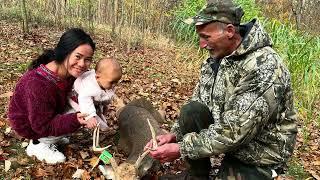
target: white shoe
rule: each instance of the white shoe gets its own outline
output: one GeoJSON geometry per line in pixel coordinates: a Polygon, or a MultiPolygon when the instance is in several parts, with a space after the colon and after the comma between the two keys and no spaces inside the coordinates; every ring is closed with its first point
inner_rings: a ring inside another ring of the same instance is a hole
{"type": "Polygon", "coordinates": [[[66,158],[61,152],[59,152],[54,144],[47,144],[43,143],[33,144],[33,142],[31,139],[30,142],[26,150],[27,155],[31,157],[32,156],[36,156],[37,159],[41,161],[44,160],[45,160],[46,163],[51,164],[57,164],[55,163],[65,162],[66,158]]]}

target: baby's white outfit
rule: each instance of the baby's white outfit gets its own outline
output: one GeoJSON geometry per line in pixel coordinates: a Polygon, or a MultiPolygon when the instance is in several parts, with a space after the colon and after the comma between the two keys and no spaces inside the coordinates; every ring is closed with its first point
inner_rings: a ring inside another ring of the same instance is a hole
{"type": "Polygon", "coordinates": [[[70,98],[73,100],[69,100],[70,105],[77,111],[87,114],[86,118],[85,119],[87,120],[95,116],[98,122],[100,122],[100,129],[102,130],[106,130],[108,126],[107,127],[107,122],[103,114],[103,108],[105,104],[110,103],[110,102],[115,94],[113,89],[109,90],[103,90],[99,85],[97,81],[95,76],[96,76],[95,70],[91,70],[84,73],[76,79],[73,85],[73,96],[76,92],[77,96],[78,104],[75,102],[73,98],[70,98]],[[95,107],[95,105],[100,108],[97,110],[95,107]],[[96,112],[99,111],[99,113],[96,112]]]}

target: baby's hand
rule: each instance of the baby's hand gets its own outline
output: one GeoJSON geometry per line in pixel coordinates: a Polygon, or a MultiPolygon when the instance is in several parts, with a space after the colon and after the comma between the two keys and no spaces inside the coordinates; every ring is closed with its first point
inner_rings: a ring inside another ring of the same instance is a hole
{"type": "Polygon", "coordinates": [[[88,129],[92,129],[96,127],[97,125],[97,121],[95,117],[93,117],[87,120],[86,121],[85,127],[90,128],[88,129]]]}

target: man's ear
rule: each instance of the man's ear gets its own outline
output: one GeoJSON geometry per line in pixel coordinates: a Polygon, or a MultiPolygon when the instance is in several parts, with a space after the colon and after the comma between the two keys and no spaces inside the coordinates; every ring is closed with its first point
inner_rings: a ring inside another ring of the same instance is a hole
{"type": "Polygon", "coordinates": [[[236,32],[236,30],[235,26],[231,24],[227,24],[226,29],[225,27],[227,35],[227,36],[229,39],[233,38],[236,32]]]}

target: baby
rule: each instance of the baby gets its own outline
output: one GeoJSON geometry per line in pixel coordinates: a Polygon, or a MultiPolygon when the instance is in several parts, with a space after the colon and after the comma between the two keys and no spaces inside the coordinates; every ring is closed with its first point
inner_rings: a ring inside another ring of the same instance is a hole
{"type": "Polygon", "coordinates": [[[117,83],[121,78],[122,74],[122,70],[120,65],[115,59],[111,58],[106,58],[97,62],[95,70],[91,70],[84,73],[76,79],[73,86],[73,90],[72,95],[69,100],[69,102],[73,109],[87,115],[84,119],[88,120],[94,117],[100,125],[100,129],[103,131],[107,130],[108,127],[107,122],[103,114],[103,109],[104,105],[110,103],[110,102],[115,94],[114,92],[114,88],[117,83]]]}

